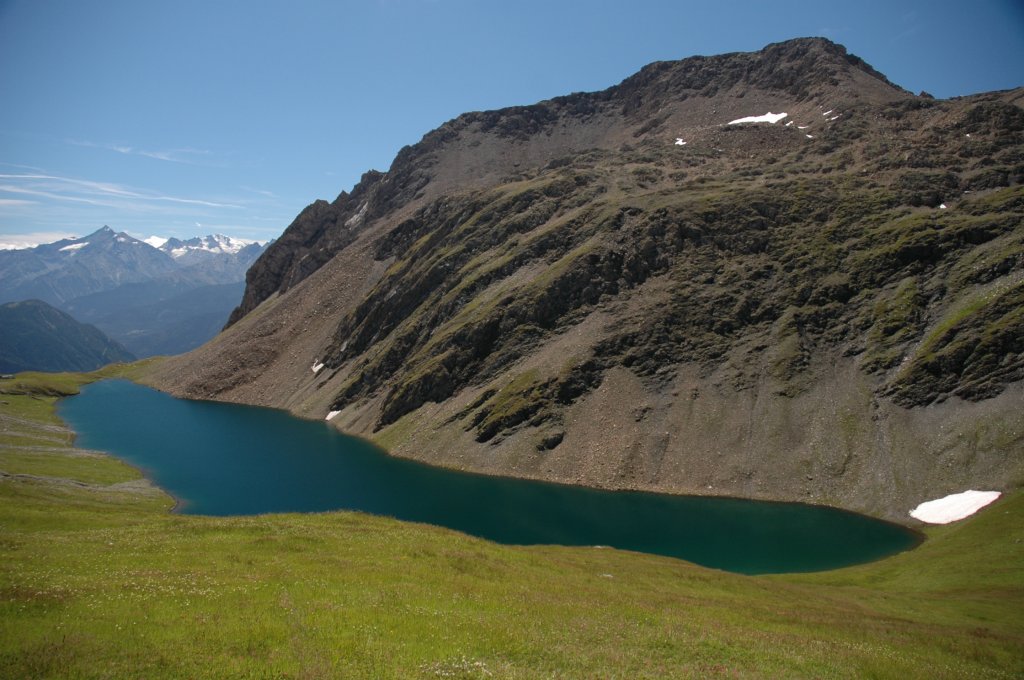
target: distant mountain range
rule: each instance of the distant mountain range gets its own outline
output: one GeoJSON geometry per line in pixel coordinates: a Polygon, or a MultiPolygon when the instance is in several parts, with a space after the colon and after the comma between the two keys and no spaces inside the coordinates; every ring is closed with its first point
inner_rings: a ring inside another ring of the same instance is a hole
{"type": "Polygon", "coordinates": [[[136,358],[122,346],[109,338],[94,326],[80,323],[67,314],[38,299],[0,305],[0,373],[13,373],[28,370],[57,371],[90,371],[110,363],[131,361],[136,358]]]}
{"type": "Polygon", "coordinates": [[[106,226],[84,237],[66,239],[28,249],[0,251],[0,302],[39,299],[68,313],[80,322],[91,323],[139,357],[186,352],[214,336],[241,298],[246,269],[265,251],[266,244],[216,235],[198,237],[184,241],[177,239],[152,239],[144,241],[106,226]]]}
{"type": "MultiPolygon", "coordinates": [[[[198,272],[217,273],[221,283],[232,283],[238,281],[244,281],[246,270],[265,249],[267,244],[241,239],[234,239],[220,234],[192,238],[184,241],[174,238],[168,239],[156,248],[167,254],[177,262],[179,266],[198,272]]],[[[153,239],[146,241],[153,246],[153,239]]]]}

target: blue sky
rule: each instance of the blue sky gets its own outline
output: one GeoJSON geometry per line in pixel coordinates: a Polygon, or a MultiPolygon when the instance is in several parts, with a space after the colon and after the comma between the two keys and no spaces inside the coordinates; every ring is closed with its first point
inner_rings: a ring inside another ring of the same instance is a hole
{"type": "Polygon", "coordinates": [[[398,150],[460,112],[531,103],[570,92],[599,90],[618,82],[652,61],[749,50],[790,38],[819,34],[841,43],[906,89],[947,97],[1024,85],[1024,1],[844,2],[653,1],[601,2],[442,0],[286,1],[0,0],[0,243],[49,241],[68,234],[84,235],[106,224],[141,237],[156,235],[185,237],[215,232],[261,240],[277,236],[306,204],[350,189],[367,168],[386,170],[398,150]]]}

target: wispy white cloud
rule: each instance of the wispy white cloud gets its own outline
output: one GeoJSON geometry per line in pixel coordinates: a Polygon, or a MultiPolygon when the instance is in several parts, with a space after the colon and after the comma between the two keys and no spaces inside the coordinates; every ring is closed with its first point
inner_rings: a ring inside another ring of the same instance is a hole
{"type": "Polygon", "coordinates": [[[279,197],[272,192],[267,190],[256,189],[242,184],[239,188],[240,188],[244,191],[251,193],[260,195],[265,197],[275,199],[279,197]]]}
{"type": "Polygon", "coordinates": [[[203,161],[211,156],[211,152],[206,150],[186,148],[163,151],[155,151],[137,150],[136,153],[142,156],[165,161],[195,165],[205,165],[203,161]]]}
{"type": "Polygon", "coordinates": [[[111,204],[108,199],[131,199],[144,202],[167,202],[216,208],[243,209],[242,205],[201,199],[171,196],[118,184],[77,179],[46,174],[0,174],[0,179],[22,183],[0,185],[0,191],[11,193],[34,195],[59,200],[77,202],[114,207],[123,207],[120,203],[111,204]]]}
{"type": "Polygon", "coordinates": [[[67,143],[76,146],[109,150],[124,155],[140,156],[165,161],[193,165],[206,165],[212,154],[209,150],[188,147],[165,150],[147,150],[128,145],[98,143],[84,140],[74,140],[68,139],[67,143]]]}
{"type": "Polygon", "coordinates": [[[4,234],[0,235],[0,250],[20,249],[33,247],[45,243],[50,243],[67,238],[74,238],[76,235],[66,231],[45,231],[20,234],[4,234]]]}
{"type": "Polygon", "coordinates": [[[0,166],[8,167],[17,168],[24,170],[30,170],[36,172],[45,172],[45,169],[34,166],[20,164],[4,162],[0,162],[0,166]]]}
{"type": "Polygon", "coordinates": [[[224,233],[236,238],[267,240],[268,236],[276,236],[292,218],[287,210],[277,205],[281,199],[266,197],[257,190],[252,196],[239,189],[234,196],[213,196],[160,191],[156,188],[73,176],[43,170],[14,172],[15,167],[0,167],[0,240],[10,247],[27,247],[35,244],[29,238],[6,236],[4,232],[19,234],[30,232],[48,233],[39,242],[52,242],[51,233],[62,229],[87,234],[106,223],[119,230],[184,238],[195,236],[198,229],[205,233],[224,233]]]}
{"type": "Polygon", "coordinates": [[[0,192],[23,195],[27,195],[56,200],[88,204],[97,206],[116,207],[113,203],[94,200],[78,196],[66,195],[30,188],[5,184],[0,186],[0,192]]]}
{"type": "MultiPolygon", "coordinates": [[[[253,223],[259,221],[258,218],[241,223],[203,224],[203,229],[208,233],[219,233],[235,237],[236,233],[239,238],[248,238],[253,239],[255,235],[261,235],[257,240],[265,241],[269,238],[277,238],[282,232],[282,227],[278,226],[266,227],[257,226],[253,223]]],[[[284,223],[278,221],[278,225],[284,223]]]]}

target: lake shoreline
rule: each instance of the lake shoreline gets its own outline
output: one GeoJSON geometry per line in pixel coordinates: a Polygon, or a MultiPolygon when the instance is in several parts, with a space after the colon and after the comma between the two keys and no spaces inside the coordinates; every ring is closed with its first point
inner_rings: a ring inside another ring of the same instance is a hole
{"type": "Polygon", "coordinates": [[[261,408],[282,412],[299,419],[311,422],[322,422],[346,436],[361,440],[391,457],[424,465],[429,467],[489,477],[526,480],[563,486],[584,488],[612,492],[650,493],[683,497],[714,498],[800,505],[819,508],[828,508],[866,517],[898,526],[920,533],[926,524],[910,516],[909,512],[916,504],[908,506],[904,514],[874,512],[826,502],[817,502],[777,493],[750,493],[746,494],[709,492],[705,489],[697,488],[684,490],[667,484],[616,484],[597,479],[584,480],[581,476],[575,481],[547,476],[520,469],[509,469],[495,470],[457,464],[446,460],[430,460],[401,451],[396,452],[383,446],[378,440],[359,433],[347,432],[332,422],[307,415],[286,407],[251,403],[240,400],[183,396],[155,381],[148,379],[144,376],[134,382],[178,398],[202,403],[231,404],[261,408]]]}
{"type": "Polygon", "coordinates": [[[509,545],[604,545],[668,556],[741,573],[786,573],[829,569],[870,561],[920,546],[924,535],[912,528],[841,508],[799,502],[685,494],[668,494],[632,489],[611,490],[564,483],[452,470],[394,456],[364,439],[346,437],[325,423],[296,418],[283,410],[180,399],[131,381],[104,381],[88,386],[78,399],[61,406],[60,416],[80,433],[81,423],[91,423],[86,444],[127,461],[175,500],[175,514],[231,516],[301,512],[360,511],[445,527],[509,545]],[[736,543],[716,548],[716,531],[725,531],[736,543]],[[110,412],[121,414],[118,421],[110,421],[110,412]]]}

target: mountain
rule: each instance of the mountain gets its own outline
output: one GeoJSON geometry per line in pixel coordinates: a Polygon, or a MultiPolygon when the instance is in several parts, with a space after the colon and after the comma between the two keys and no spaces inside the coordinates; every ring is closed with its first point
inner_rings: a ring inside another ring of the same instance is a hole
{"type": "Polygon", "coordinates": [[[222,235],[208,235],[183,241],[172,237],[157,248],[172,257],[179,266],[200,275],[216,274],[217,279],[216,283],[231,283],[244,281],[245,274],[249,267],[265,250],[265,245],[251,240],[237,239],[222,235]]]}
{"type": "Polygon", "coordinates": [[[159,247],[105,227],[87,236],[21,250],[0,251],[0,302],[35,297],[49,302],[82,321],[93,324],[140,356],[180,353],[195,348],[216,334],[239,301],[246,269],[265,251],[265,244],[218,235],[199,237],[185,241],[169,238],[159,247]]]}
{"type": "Polygon", "coordinates": [[[68,315],[39,300],[0,304],[0,372],[11,373],[30,370],[37,371],[91,371],[110,363],[132,361],[136,358],[124,348],[91,325],[81,324],[68,315]]]}
{"type": "Polygon", "coordinates": [[[450,467],[597,486],[825,503],[900,520],[920,501],[969,488],[1009,489],[1024,479],[1024,89],[943,100],[910,94],[839,45],[811,37],[770,45],[760,51],[655,63],[608,90],[564,96],[529,106],[463,114],[400,151],[387,172],[368,171],[351,191],[307,207],[246,274],[246,291],[226,330],[201,348],[164,364],[152,381],[179,395],[283,407],[371,438],[396,454],[450,467]]]}
{"type": "Polygon", "coordinates": [[[152,280],[164,276],[173,275],[178,269],[172,258],[137,239],[104,226],[90,235],[75,239],[66,239],[28,249],[0,251],[0,302],[36,298],[57,306],[79,296],[111,289],[123,284],[152,280]]]}

